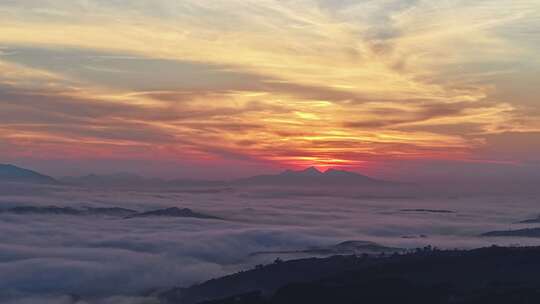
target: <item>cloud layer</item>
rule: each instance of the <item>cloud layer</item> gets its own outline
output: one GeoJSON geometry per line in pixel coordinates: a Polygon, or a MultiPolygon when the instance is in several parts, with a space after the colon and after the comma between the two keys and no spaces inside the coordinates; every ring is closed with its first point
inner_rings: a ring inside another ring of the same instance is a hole
{"type": "Polygon", "coordinates": [[[116,303],[110,297],[122,297],[128,303],[150,300],[137,298],[154,290],[174,286],[185,286],[211,278],[251,267],[258,263],[272,261],[276,256],[248,257],[251,252],[302,249],[311,247],[332,245],[347,240],[370,240],[389,246],[412,248],[429,244],[445,248],[466,248],[499,244],[538,244],[535,239],[490,239],[477,237],[480,233],[491,230],[504,229],[516,221],[536,217],[537,195],[493,195],[450,198],[446,195],[426,196],[418,194],[416,198],[367,198],[363,192],[333,193],[330,189],[317,195],[297,189],[283,191],[258,189],[253,191],[239,190],[210,194],[193,194],[171,191],[124,191],[60,188],[41,188],[39,193],[27,188],[20,192],[5,193],[1,198],[1,208],[23,205],[93,206],[97,207],[114,206],[143,210],[174,206],[183,207],[223,217],[226,221],[218,221],[184,218],[145,218],[125,220],[114,217],[0,214],[0,228],[3,232],[0,238],[0,302],[25,299],[26,303],[43,303],[35,299],[50,299],[51,303],[73,303],[78,299],[66,295],[76,295],[93,304],[116,303]],[[403,213],[401,209],[450,209],[456,213],[403,213]],[[423,234],[427,238],[409,238],[423,234]]]}

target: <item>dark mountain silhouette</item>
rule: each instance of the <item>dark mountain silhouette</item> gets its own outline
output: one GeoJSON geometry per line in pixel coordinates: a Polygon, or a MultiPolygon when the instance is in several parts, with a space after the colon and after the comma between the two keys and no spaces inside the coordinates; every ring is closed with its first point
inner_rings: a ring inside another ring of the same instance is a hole
{"type": "Polygon", "coordinates": [[[455,213],[454,211],[441,209],[402,209],[400,211],[405,212],[409,212],[426,213],[455,213]]]}
{"type": "Polygon", "coordinates": [[[530,219],[524,220],[517,223],[540,223],[540,216],[537,217],[532,219],[530,219]]]}
{"type": "Polygon", "coordinates": [[[296,250],[282,251],[269,251],[255,252],[249,255],[264,255],[269,254],[273,255],[280,254],[307,254],[315,256],[343,255],[360,254],[374,254],[387,253],[402,252],[406,250],[401,248],[387,247],[373,242],[365,241],[346,241],[334,245],[296,250]]]}
{"type": "Polygon", "coordinates": [[[493,231],[487,232],[482,234],[482,236],[489,237],[540,237],[540,228],[527,228],[525,229],[509,230],[493,231]]]}
{"type": "Polygon", "coordinates": [[[216,279],[211,280],[188,288],[175,288],[164,292],[160,294],[160,299],[166,303],[173,303],[194,304],[205,300],[216,299],[246,293],[253,291],[261,291],[265,294],[270,294],[279,288],[293,282],[304,282],[323,278],[324,277],[337,274],[354,268],[357,263],[356,257],[351,256],[335,256],[327,259],[314,258],[295,260],[284,262],[279,262],[264,267],[260,266],[253,270],[242,272],[216,279]]]}
{"type": "Polygon", "coordinates": [[[170,207],[172,208],[161,209],[144,212],[134,214],[126,217],[127,218],[155,217],[176,217],[189,218],[210,219],[221,219],[221,218],[214,216],[195,212],[190,209],[186,208],[181,209],[176,207],[170,207]]]}
{"type": "Polygon", "coordinates": [[[15,182],[24,183],[47,184],[58,184],[58,181],[51,177],[46,175],[41,174],[37,172],[12,165],[8,164],[0,164],[0,182],[15,182]]]}
{"type": "Polygon", "coordinates": [[[155,210],[144,212],[139,212],[135,210],[117,207],[87,207],[79,208],[52,206],[19,206],[1,210],[0,213],[23,215],[29,214],[54,215],[90,216],[109,216],[126,218],[159,217],[177,217],[188,218],[211,219],[222,219],[215,216],[195,212],[190,209],[186,208],[181,209],[176,207],[155,210]]]}
{"type": "Polygon", "coordinates": [[[441,251],[427,247],[407,254],[381,257],[338,256],[322,259],[313,258],[283,262],[278,260],[274,264],[256,267],[255,269],[216,279],[184,289],[174,289],[161,294],[162,303],[247,304],[294,304],[299,303],[322,304],[334,303],[345,304],[370,303],[387,304],[403,303],[426,304],[481,304],[485,303],[510,304],[540,303],[540,264],[537,259],[540,254],[540,247],[523,247],[515,248],[493,247],[464,251],[455,250],[441,251]]]}
{"type": "Polygon", "coordinates": [[[342,170],[332,169],[322,172],[313,167],[298,171],[287,170],[279,174],[271,175],[261,175],[245,178],[226,181],[212,180],[179,179],[167,180],[156,178],[148,178],[129,173],[121,173],[106,175],[101,175],[93,174],[77,177],[64,177],[60,179],[64,184],[81,186],[98,187],[161,187],[190,188],[194,189],[207,188],[213,190],[219,187],[228,189],[232,186],[263,186],[267,185],[272,186],[379,186],[404,185],[399,183],[384,181],[375,179],[359,174],[342,170]]]}
{"type": "Polygon", "coordinates": [[[16,206],[18,207],[7,208],[9,209],[0,210],[0,213],[5,213],[23,215],[27,214],[58,215],[68,215],[79,216],[92,215],[113,216],[124,217],[138,212],[134,210],[116,207],[87,207],[80,209],[70,207],[48,206],[16,206]]]}
{"type": "Polygon", "coordinates": [[[268,185],[291,186],[348,186],[354,185],[363,186],[370,186],[391,185],[395,183],[378,180],[359,174],[342,170],[330,169],[324,172],[320,171],[314,167],[310,167],[300,171],[287,170],[279,174],[273,175],[260,175],[233,181],[232,183],[238,185],[268,185]]]}

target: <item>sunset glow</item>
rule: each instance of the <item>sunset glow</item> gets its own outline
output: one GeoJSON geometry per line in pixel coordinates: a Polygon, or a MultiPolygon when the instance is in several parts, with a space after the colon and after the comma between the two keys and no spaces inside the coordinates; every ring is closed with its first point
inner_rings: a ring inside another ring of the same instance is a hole
{"type": "Polygon", "coordinates": [[[310,304],[403,303],[428,304],[540,303],[540,186],[540,0],[0,0],[0,304],[310,304]]]}
{"type": "Polygon", "coordinates": [[[224,166],[229,163],[251,163],[274,167],[330,167],[373,168],[392,161],[416,161],[505,162],[519,165],[536,164],[540,160],[534,151],[523,153],[523,147],[540,140],[540,108],[538,104],[538,75],[540,71],[540,4],[535,0],[511,1],[287,1],[75,1],[71,0],[41,1],[3,1],[0,8],[0,157],[7,159],[56,159],[60,157],[75,160],[101,159],[140,160],[158,159],[178,163],[201,163],[224,166]]]}

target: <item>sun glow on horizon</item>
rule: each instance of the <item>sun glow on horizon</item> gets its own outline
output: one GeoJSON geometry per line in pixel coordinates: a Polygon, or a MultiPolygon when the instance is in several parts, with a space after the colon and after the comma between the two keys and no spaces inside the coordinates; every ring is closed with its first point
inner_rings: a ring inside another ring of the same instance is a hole
{"type": "MultiPolygon", "coordinates": [[[[523,88],[540,69],[536,40],[525,28],[539,27],[540,7],[535,1],[478,1],[473,4],[462,1],[392,1],[338,4],[331,1],[235,1],[218,2],[157,0],[151,7],[130,1],[57,1],[28,1],[24,6],[16,2],[0,4],[0,133],[1,157],[14,159],[38,154],[43,159],[66,155],[74,159],[118,158],[187,161],[267,163],[296,167],[364,167],[387,161],[446,160],[466,162],[472,160],[527,162],[535,157],[517,152],[497,154],[494,147],[511,134],[524,134],[534,140],[540,133],[540,115],[533,86],[523,88]]],[[[526,140],[519,139],[515,146],[516,151],[526,140]]]]}

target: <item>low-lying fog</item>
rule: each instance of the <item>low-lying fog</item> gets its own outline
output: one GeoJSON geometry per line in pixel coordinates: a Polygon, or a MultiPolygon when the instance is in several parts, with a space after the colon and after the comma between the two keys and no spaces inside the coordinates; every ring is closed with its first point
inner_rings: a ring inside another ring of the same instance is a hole
{"type": "Polygon", "coordinates": [[[91,303],[144,303],[152,299],[139,297],[156,290],[176,286],[184,286],[272,261],[277,255],[249,255],[254,252],[302,249],[317,246],[326,246],[349,240],[368,240],[387,246],[411,248],[430,244],[442,248],[468,248],[491,245],[528,244],[539,245],[540,239],[528,238],[494,238],[478,237],[480,233],[492,230],[531,227],[536,225],[514,224],[520,220],[536,217],[540,211],[538,195],[493,195],[402,197],[377,198],[336,192],[328,196],[306,195],[310,193],[286,192],[280,194],[274,190],[254,190],[222,189],[218,191],[153,190],[141,191],[84,189],[59,187],[34,189],[5,187],[0,193],[0,210],[18,206],[120,207],[144,211],[168,207],[189,208],[196,212],[217,216],[226,220],[186,218],[148,217],[125,219],[121,217],[56,215],[50,214],[41,215],[0,213],[0,302],[15,303],[74,303],[78,298],[66,295],[77,295],[91,303]]]}

